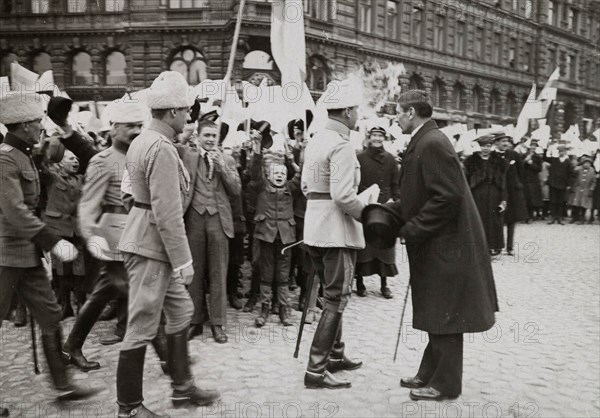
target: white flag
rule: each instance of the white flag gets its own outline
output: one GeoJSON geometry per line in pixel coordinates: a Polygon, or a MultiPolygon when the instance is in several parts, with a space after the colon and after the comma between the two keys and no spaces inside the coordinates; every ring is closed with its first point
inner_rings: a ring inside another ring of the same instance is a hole
{"type": "Polygon", "coordinates": [[[560,75],[560,67],[557,67],[551,75],[545,85],[538,97],[538,101],[542,102],[542,114],[541,118],[545,118],[547,114],[549,108],[552,102],[556,100],[557,93],[558,87],[558,82],[560,75]]]}

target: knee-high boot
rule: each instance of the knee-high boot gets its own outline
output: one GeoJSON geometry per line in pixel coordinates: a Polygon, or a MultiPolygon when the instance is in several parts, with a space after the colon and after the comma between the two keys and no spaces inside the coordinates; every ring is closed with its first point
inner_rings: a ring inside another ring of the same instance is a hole
{"type": "Polygon", "coordinates": [[[160,324],[156,335],[151,343],[156,353],[159,358],[161,368],[165,374],[169,374],[168,363],[168,350],[167,337],[164,325],[160,324]]]}
{"type": "Polygon", "coordinates": [[[185,407],[191,404],[197,406],[202,406],[212,404],[220,398],[220,394],[216,391],[212,390],[204,390],[196,387],[193,377],[190,370],[188,346],[187,327],[180,332],[166,335],[168,350],[168,367],[172,380],[173,393],[171,399],[175,408],[185,407]]]}

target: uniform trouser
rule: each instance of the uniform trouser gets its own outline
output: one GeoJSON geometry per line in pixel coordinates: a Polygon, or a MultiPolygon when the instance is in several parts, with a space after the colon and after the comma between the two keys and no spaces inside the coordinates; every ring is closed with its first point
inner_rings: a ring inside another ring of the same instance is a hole
{"type": "Polygon", "coordinates": [[[512,251],[514,248],[514,239],[516,224],[515,222],[511,223],[507,223],[507,236],[506,247],[508,251],[512,251]]]}
{"type": "Polygon", "coordinates": [[[566,195],[566,191],[562,189],[558,189],[550,186],[549,188],[550,208],[550,212],[552,217],[556,219],[563,217],[563,211],[565,200],[566,195]]]}
{"type": "Polygon", "coordinates": [[[325,306],[312,342],[307,370],[316,373],[323,373],[332,354],[337,358],[343,358],[343,345],[341,332],[342,326],[342,315],[351,295],[351,287],[357,255],[357,250],[345,248],[322,248],[307,246],[307,251],[311,258],[317,275],[322,283],[325,306]]]}
{"type": "Polygon", "coordinates": [[[161,312],[165,313],[166,321],[165,330],[167,334],[173,334],[181,331],[189,325],[194,308],[189,294],[179,274],[174,273],[169,263],[148,258],[134,254],[125,254],[125,266],[129,277],[128,314],[127,330],[121,347],[121,351],[133,350],[147,345],[156,336],[161,318],[161,312]]]}
{"type": "Polygon", "coordinates": [[[463,334],[433,334],[429,333],[429,342],[424,352],[417,376],[429,386],[435,388],[443,394],[449,396],[457,396],[461,394],[462,390],[463,358],[463,334]]]}
{"type": "Polygon", "coordinates": [[[229,256],[229,239],[225,234],[218,214],[210,215],[206,212],[202,216],[192,208],[186,213],[186,230],[193,259],[194,277],[189,287],[189,291],[195,308],[191,324],[200,324],[204,322],[203,313],[205,309],[207,286],[210,286],[209,311],[211,325],[226,325],[226,306],[227,300],[226,285],[229,256]]]}
{"type": "Polygon", "coordinates": [[[62,317],[62,313],[48,279],[46,270],[42,265],[34,267],[24,268],[0,266],[0,322],[5,319],[10,309],[11,301],[15,292],[16,292],[20,299],[27,307],[40,326],[44,333],[50,334],[60,329],[60,322],[62,317]]]}
{"type": "MultiPolygon", "coordinates": [[[[67,341],[67,347],[70,349],[81,349],[89,333],[101,314],[107,303],[114,299],[118,299],[119,305],[127,302],[128,288],[128,277],[123,262],[117,261],[109,261],[102,264],[100,275],[95,285],[92,293],[78,314],[75,323],[67,341]]],[[[121,337],[125,335],[127,320],[127,313],[126,309],[118,309],[118,319],[115,334],[121,337]]]]}
{"type": "Polygon", "coordinates": [[[273,297],[272,289],[274,284],[277,284],[277,302],[282,306],[287,307],[289,304],[288,285],[288,279],[291,257],[290,250],[281,255],[281,251],[285,246],[280,239],[277,239],[272,243],[261,240],[257,240],[259,249],[256,266],[259,273],[261,282],[260,289],[260,304],[269,304],[273,297]]]}

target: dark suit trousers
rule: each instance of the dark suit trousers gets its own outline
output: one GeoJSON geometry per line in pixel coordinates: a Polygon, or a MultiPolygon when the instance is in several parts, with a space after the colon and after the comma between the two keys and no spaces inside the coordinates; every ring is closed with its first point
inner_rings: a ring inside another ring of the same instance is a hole
{"type": "Polygon", "coordinates": [[[564,206],[566,199],[566,190],[556,188],[549,186],[550,211],[552,218],[563,218],[563,213],[564,206]]]}
{"type": "Polygon", "coordinates": [[[226,285],[229,255],[229,239],[225,234],[218,214],[210,215],[206,212],[202,215],[192,208],[189,209],[185,218],[186,230],[193,261],[194,277],[188,288],[195,308],[191,324],[202,324],[207,319],[202,317],[206,304],[206,292],[210,290],[209,311],[211,325],[226,325],[226,306],[227,300],[226,285]]]}
{"type": "Polygon", "coordinates": [[[21,300],[27,307],[44,332],[51,333],[59,329],[62,316],[61,309],[57,302],[45,269],[42,265],[29,268],[24,268],[0,266],[0,323],[7,315],[10,309],[11,301],[15,291],[21,300]]]}
{"type": "Polygon", "coordinates": [[[435,388],[443,394],[449,396],[457,396],[461,394],[462,390],[463,356],[463,334],[433,334],[429,333],[429,342],[424,352],[417,376],[431,387],[435,388]]]}

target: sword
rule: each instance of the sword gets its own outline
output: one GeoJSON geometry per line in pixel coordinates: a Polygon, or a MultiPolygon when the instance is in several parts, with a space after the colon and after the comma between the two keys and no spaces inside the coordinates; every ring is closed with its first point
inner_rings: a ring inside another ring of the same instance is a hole
{"type": "Polygon", "coordinates": [[[410,285],[410,280],[409,283],[407,287],[405,296],[404,300],[404,304],[402,310],[400,321],[400,323],[397,340],[394,355],[393,362],[395,363],[399,346],[401,335],[405,311],[410,285]]]}
{"type": "Polygon", "coordinates": [[[293,356],[294,358],[298,358],[299,349],[305,323],[305,320],[310,303],[309,303],[313,289],[313,285],[315,274],[310,274],[307,280],[307,292],[305,296],[305,302],[300,324],[298,336],[297,338],[295,350],[293,356]]]}
{"type": "Polygon", "coordinates": [[[281,254],[283,255],[285,251],[293,247],[303,243],[304,241],[305,240],[301,240],[285,247],[281,250],[281,254]]]}

